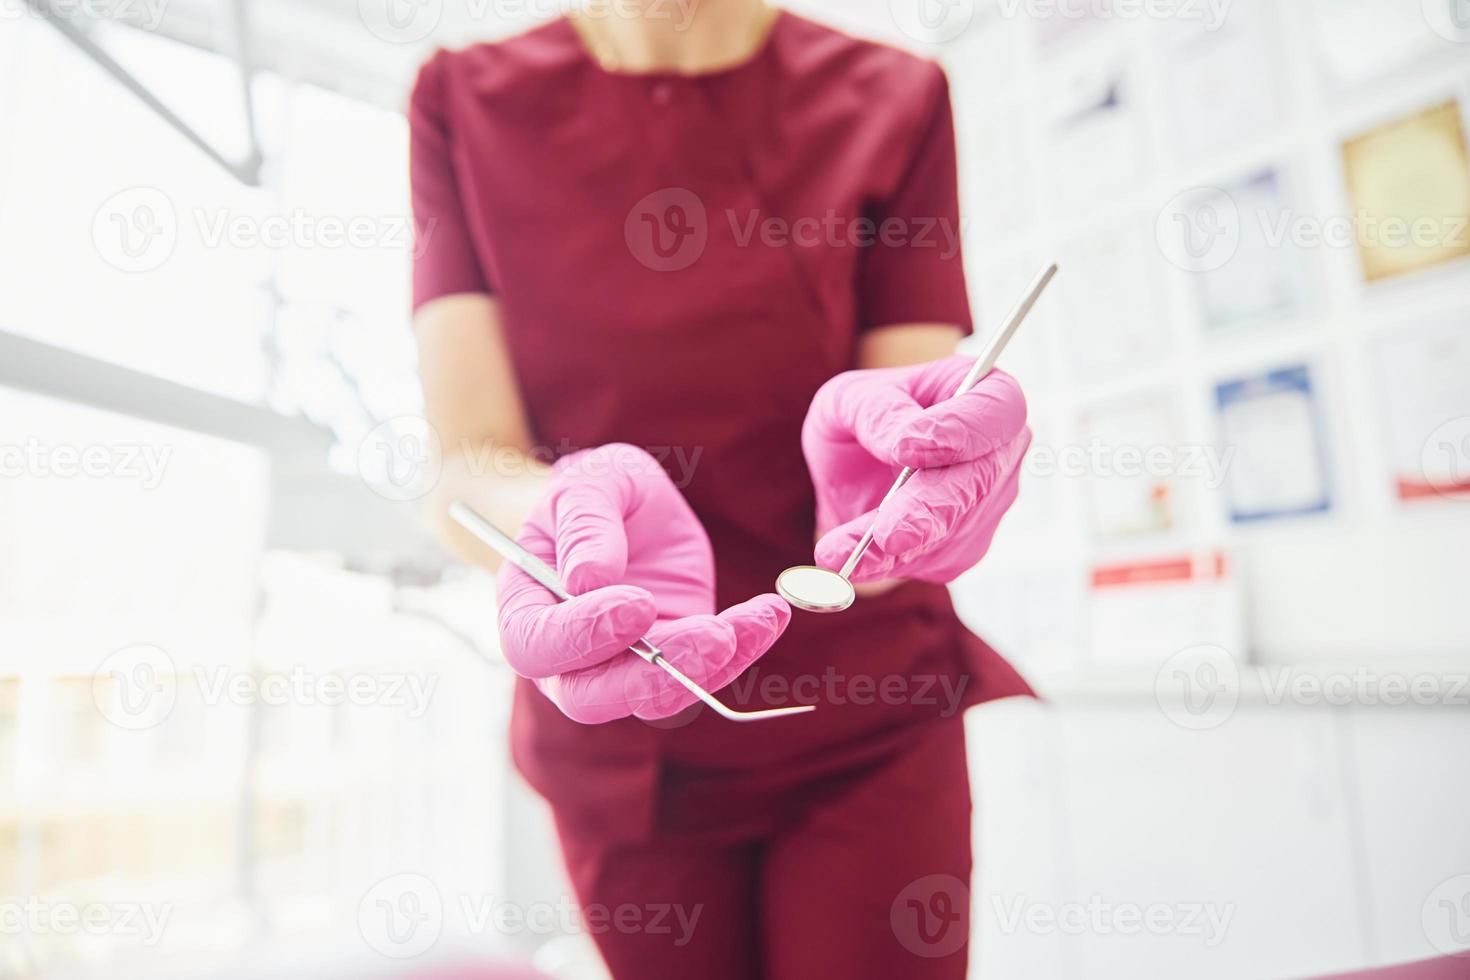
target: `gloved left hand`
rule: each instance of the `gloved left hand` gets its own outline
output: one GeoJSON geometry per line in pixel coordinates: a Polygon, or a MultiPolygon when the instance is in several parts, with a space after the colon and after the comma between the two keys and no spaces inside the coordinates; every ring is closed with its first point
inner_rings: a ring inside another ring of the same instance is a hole
{"type": "Polygon", "coordinates": [[[963,396],[950,398],[973,363],[972,358],[956,356],[916,366],[848,371],[829,380],[815,395],[802,428],[803,449],[816,492],[818,529],[826,531],[816,545],[816,564],[838,570],[876,515],[875,538],[851,576],[855,584],[897,578],[947,583],[982,560],[1000,521],[1017,496],[1021,461],[1031,442],[1024,397],[1014,377],[995,369],[963,396]],[[878,504],[904,465],[919,470],[879,513],[878,504]]]}
{"type": "Polygon", "coordinates": [[[644,450],[620,443],[569,455],[556,463],[549,487],[526,520],[517,541],[531,553],[556,569],[573,598],[563,603],[513,563],[503,563],[498,578],[502,649],[512,669],[531,680],[567,717],[588,725],[633,716],[651,720],[671,717],[694,703],[695,697],[659,668],[627,651],[628,645],[643,635],[662,650],[667,660],[710,692],[720,690],[769,649],[789,623],[790,609],[776,594],[760,595],[716,614],[713,555],[705,529],[657,461],[644,450]]]}

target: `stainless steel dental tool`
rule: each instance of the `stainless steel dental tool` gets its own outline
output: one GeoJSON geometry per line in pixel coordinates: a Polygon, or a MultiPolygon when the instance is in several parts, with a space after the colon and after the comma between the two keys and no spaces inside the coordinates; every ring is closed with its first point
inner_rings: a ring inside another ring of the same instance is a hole
{"type": "MultiPolygon", "coordinates": [[[[572,599],[554,570],[462,501],[453,501],[448,510],[455,521],[504,558],[514,564],[563,602],[572,599]]],[[[640,638],[627,649],[649,663],[663,670],[682,686],[722,717],[734,722],[749,722],[805,713],[815,710],[815,705],[801,705],[753,711],[738,711],[726,706],[664,658],[661,651],[645,638],[640,638]]]]}
{"type": "MultiPolygon", "coordinates": [[[[809,564],[788,568],[779,575],[776,584],[777,592],[793,606],[809,612],[830,613],[844,611],[854,603],[856,594],[849,577],[872,542],[876,526],[876,518],[857,543],[839,572],[809,564]]],[[[989,341],[952,396],[957,397],[969,391],[992,370],[1004,349],[1059,269],[1052,263],[1039,274],[1003,326],[989,341]]],[[[879,511],[906,484],[917,470],[905,466],[878,505],[879,511]]]]}

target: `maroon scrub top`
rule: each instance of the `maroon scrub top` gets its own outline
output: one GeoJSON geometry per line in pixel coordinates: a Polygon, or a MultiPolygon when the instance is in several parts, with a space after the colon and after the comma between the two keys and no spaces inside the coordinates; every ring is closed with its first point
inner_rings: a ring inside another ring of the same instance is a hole
{"type": "MultiPolygon", "coordinates": [[[[944,232],[959,229],[953,125],[945,76],[936,64],[781,12],[759,52],[734,68],[698,75],[610,73],[589,56],[571,24],[562,18],[507,41],[436,53],[421,70],[410,105],[412,197],[420,236],[414,270],[415,306],[451,293],[489,293],[501,303],[510,355],[537,442],[558,454],[612,442],[635,443],[659,454],[712,538],[720,608],[769,591],[782,568],[812,562],[816,503],[799,442],[803,417],[819,385],[853,365],[856,339],[864,330],[902,323],[971,324],[962,263],[944,232]]],[[[911,582],[835,616],[796,613],[783,638],[721,697],[742,708],[815,701],[817,712],[793,719],[738,726],[702,709],[662,724],[629,719],[590,728],[570,721],[527,682],[518,685],[511,740],[518,767],[569,822],[635,835],[648,830],[661,771],[729,774],[770,765],[803,766],[984,700],[1031,692],[1010,665],[957,621],[945,586],[911,582]]]]}

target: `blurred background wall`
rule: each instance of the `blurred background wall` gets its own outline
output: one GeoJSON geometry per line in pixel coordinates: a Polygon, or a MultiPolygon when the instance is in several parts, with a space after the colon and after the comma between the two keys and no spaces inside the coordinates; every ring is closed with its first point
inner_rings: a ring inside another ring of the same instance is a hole
{"type": "MultiPolygon", "coordinates": [[[[1047,701],[988,705],[970,718],[978,803],[973,958],[976,976],[1302,976],[1470,949],[1470,261],[1470,11],[1458,0],[1092,2],[804,0],[794,10],[940,59],[949,71],[961,144],[966,256],[982,334],[1048,258],[1064,272],[1004,363],[1026,385],[1037,435],[1021,497],[985,563],[954,587],[963,616],[1034,679],[1047,701]]],[[[558,868],[545,812],[510,773],[503,744],[510,675],[497,656],[488,578],[447,564],[418,528],[415,499],[432,478],[407,321],[410,249],[403,103],[416,65],[435,47],[506,35],[559,12],[553,1],[461,0],[0,0],[0,977],[223,975],[253,962],[315,975],[404,975],[445,958],[528,957],[566,978],[599,975],[558,868]],[[391,928],[393,910],[423,914],[415,940],[391,928]]]]}

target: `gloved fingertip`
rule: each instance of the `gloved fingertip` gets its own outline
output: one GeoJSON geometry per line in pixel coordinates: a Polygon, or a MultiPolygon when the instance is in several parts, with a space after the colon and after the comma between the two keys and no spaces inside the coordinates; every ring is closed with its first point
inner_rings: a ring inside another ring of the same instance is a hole
{"type": "Polygon", "coordinates": [[[961,459],[965,452],[964,447],[957,447],[944,443],[936,442],[934,437],[926,435],[906,435],[894,443],[893,460],[898,465],[918,470],[951,465],[961,459]]]}
{"type": "Polygon", "coordinates": [[[874,541],[886,554],[901,556],[925,544],[925,530],[909,520],[901,520],[885,527],[881,527],[875,532],[874,541]]]}
{"type": "Polygon", "coordinates": [[[603,598],[609,623],[621,638],[626,636],[628,643],[636,639],[652,627],[658,616],[657,604],[650,592],[634,586],[609,586],[603,590],[603,598]]]}
{"type": "Polygon", "coordinates": [[[572,557],[561,570],[564,583],[568,591],[574,595],[581,595],[596,589],[608,587],[614,585],[621,574],[621,570],[614,568],[611,562],[606,561],[597,556],[572,557]]]}
{"type": "Polygon", "coordinates": [[[823,537],[817,544],[814,551],[814,561],[817,566],[833,570],[839,570],[857,541],[857,536],[846,532],[833,532],[823,537]]]}
{"type": "Polygon", "coordinates": [[[752,615],[764,627],[777,634],[784,630],[791,618],[791,606],[782,598],[772,592],[755,597],[738,607],[752,615]]]}

